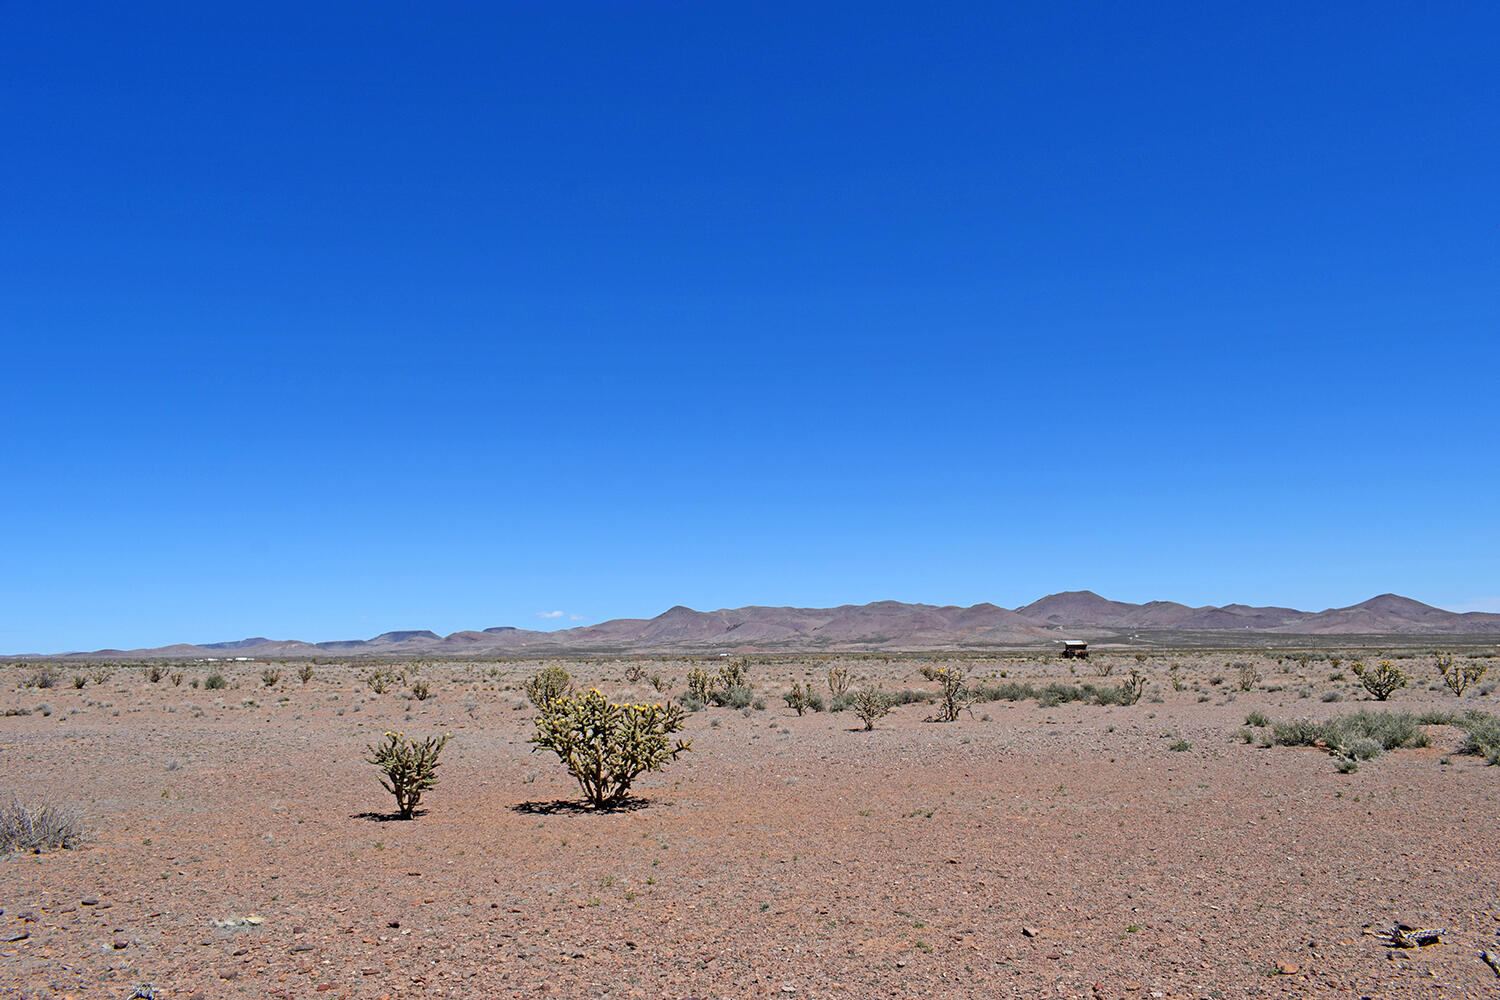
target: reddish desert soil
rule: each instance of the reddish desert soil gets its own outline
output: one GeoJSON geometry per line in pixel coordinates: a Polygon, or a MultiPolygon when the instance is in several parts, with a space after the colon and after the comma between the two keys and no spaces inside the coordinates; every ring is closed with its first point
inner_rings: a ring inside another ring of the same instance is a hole
{"type": "MultiPolygon", "coordinates": [[[[497,680],[470,666],[427,666],[435,697],[420,703],[398,690],[375,696],[352,668],[321,666],[311,683],[262,688],[258,665],[234,665],[228,691],[175,687],[120,668],[100,686],[6,689],[0,705],[39,711],[0,720],[0,787],[81,807],[92,833],[84,848],[0,859],[0,997],[126,997],[146,983],[161,997],[783,997],[1500,997],[1500,980],[1478,957],[1500,945],[1500,769],[1451,753],[1462,734],[1434,726],[1431,749],[1393,751],[1344,776],[1322,751],[1246,746],[1234,736],[1252,708],[1276,718],[1324,717],[1366,705],[1314,663],[1305,682],[1270,665],[1259,689],[1231,695],[1222,662],[1187,657],[1185,692],[1166,685],[1166,658],[1147,664],[1165,700],[1124,707],[990,703],[950,724],[924,722],[931,706],[902,706],[867,733],[851,713],[794,715],[774,696],[801,667],[752,667],[766,710],[707,709],[688,718],[694,753],[638,783],[638,808],[599,815],[570,806],[576,789],[554,756],[529,753],[530,712],[512,688],[535,664],[507,664],[497,680]],[[393,808],[362,752],[388,729],[452,735],[436,787],[410,823],[372,818],[393,808]],[[1398,920],[1447,929],[1442,945],[1393,951],[1376,935],[1398,920]],[[214,922],[254,915],[260,923],[224,929],[214,922]],[[1328,705],[1317,696],[1334,688],[1352,699],[1328,705]]],[[[639,701],[650,689],[621,681],[619,665],[569,665],[579,680],[639,701]]],[[[892,687],[921,687],[914,662],[857,666],[892,687]]],[[[1425,679],[1385,707],[1456,706],[1452,694],[1428,690],[1425,679]]],[[[1068,678],[1062,663],[1012,665],[1011,676],[1068,678]]],[[[1471,696],[1467,703],[1493,711],[1496,698],[1471,696]]]]}

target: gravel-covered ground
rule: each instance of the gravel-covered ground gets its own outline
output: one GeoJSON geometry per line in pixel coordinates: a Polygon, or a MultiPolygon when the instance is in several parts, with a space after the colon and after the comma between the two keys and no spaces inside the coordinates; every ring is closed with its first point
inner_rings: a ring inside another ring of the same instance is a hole
{"type": "MultiPolygon", "coordinates": [[[[288,665],[277,688],[263,688],[259,663],[232,666],[228,690],[191,688],[211,668],[189,664],[181,687],[120,668],[101,683],[28,689],[9,671],[0,707],[32,713],[0,718],[0,788],[79,807],[91,831],[83,848],[0,859],[0,997],[125,997],[149,983],[160,997],[1079,997],[1500,997],[1500,979],[1478,956],[1500,948],[1500,768],[1454,753],[1461,731],[1431,726],[1431,747],[1393,751],[1342,775],[1322,750],[1256,747],[1237,736],[1248,712],[1314,719],[1371,706],[1336,668],[1255,658],[1263,677],[1241,693],[1226,655],[1163,654],[1146,663],[1149,697],[1132,706],[982,703],[951,724],[927,722],[932,705],[906,704],[865,733],[851,712],[795,715],[777,697],[794,676],[821,680],[825,664],[751,664],[764,710],[708,709],[688,717],[694,752],[638,784],[638,807],[600,815],[575,807],[576,789],[556,758],[527,752],[532,714],[514,686],[537,664],[424,666],[434,697],[417,702],[402,684],[377,696],[354,668],[323,665],[304,687],[288,665]],[[363,750],[388,730],[452,734],[438,781],[415,821],[397,822],[363,750]],[[1393,951],[1379,935],[1397,921],[1447,929],[1441,945],[1393,951]]],[[[1493,694],[1458,700],[1413,664],[1414,683],[1381,709],[1500,708],[1493,694]]],[[[1122,658],[1112,678],[1071,677],[1063,662],[980,662],[975,674],[1112,684],[1132,663],[1122,658]]],[[[620,663],[567,664],[579,681],[637,701],[655,692],[622,679],[620,663]]],[[[930,689],[912,661],[850,661],[887,688],[930,689]]],[[[687,663],[646,665],[674,677],[681,692],[687,663]]]]}

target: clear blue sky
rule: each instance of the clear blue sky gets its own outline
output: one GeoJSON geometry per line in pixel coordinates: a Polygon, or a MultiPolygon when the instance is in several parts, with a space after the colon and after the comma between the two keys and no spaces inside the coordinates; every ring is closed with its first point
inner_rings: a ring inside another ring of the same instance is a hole
{"type": "Polygon", "coordinates": [[[1391,590],[1446,607],[1500,609],[1500,250],[1499,7],[1488,4],[498,4],[180,4],[12,5],[0,38],[0,339],[0,651],[39,652],[265,636],[322,640],[407,628],[551,627],[691,607],[908,601],[1016,605],[1060,589],[1090,588],[1117,599],[1339,606],[1391,590]]]}

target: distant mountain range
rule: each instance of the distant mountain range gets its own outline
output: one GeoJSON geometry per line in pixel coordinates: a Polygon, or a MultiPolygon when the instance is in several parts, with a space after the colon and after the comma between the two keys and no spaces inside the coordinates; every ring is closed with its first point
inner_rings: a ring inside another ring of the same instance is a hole
{"type": "Polygon", "coordinates": [[[1087,590],[1053,594],[1012,611],[987,603],[967,607],[937,606],[886,601],[821,609],[756,606],[700,612],[679,605],[651,619],[623,619],[551,632],[499,627],[442,636],[427,630],[392,631],[367,639],[312,643],[264,638],[130,650],[111,649],[64,655],[127,658],[282,658],[326,655],[361,656],[555,655],[573,653],[672,653],[762,651],[926,651],[1045,646],[1070,638],[1104,641],[1134,638],[1147,643],[1242,644],[1258,636],[1500,636],[1500,614],[1449,612],[1389,593],[1350,607],[1311,612],[1287,608],[1238,605],[1193,607],[1162,601],[1139,604],[1111,601],[1087,590]]]}

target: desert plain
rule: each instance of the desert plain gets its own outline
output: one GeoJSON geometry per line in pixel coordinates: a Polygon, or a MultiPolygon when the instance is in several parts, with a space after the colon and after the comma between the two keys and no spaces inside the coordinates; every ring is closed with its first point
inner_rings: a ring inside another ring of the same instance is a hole
{"type": "MultiPolygon", "coordinates": [[[[744,657],[757,703],[689,713],[690,754],[637,782],[629,809],[588,810],[558,758],[528,745],[535,714],[520,687],[543,661],[316,661],[306,683],[299,662],[53,663],[50,687],[35,688],[36,664],[3,670],[0,790],[76,810],[88,833],[81,846],[0,859],[0,997],[324,998],[785,998],[943,997],[1196,998],[1500,996],[1500,979],[1479,954],[1500,951],[1500,768],[1457,752],[1465,733],[1451,724],[1423,726],[1427,746],[1388,751],[1345,772],[1324,748],[1272,746],[1246,718],[1323,720],[1359,709],[1386,712],[1498,712],[1495,672],[1456,698],[1421,651],[1348,650],[1298,659],[1272,650],[1111,652],[1080,662],[1045,654],[744,657]],[[983,700],[943,723],[928,700],[900,704],[867,732],[852,711],[794,713],[780,697],[797,680],[822,691],[832,666],[887,691],[935,692],[920,667],[933,661],[960,667],[975,682],[1114,686],[1134,668],[1148,679],[1137,704],[983,700]],[[416,818],[398,821],[365,751],[388,731],[452,736],[416,818]],[[1369,699],[1347,663],[1394,656],[1411,681],[1382,704],[1369,699]],[[1398,923],[1445,932],[1431,947],[1394,948],[1386,933],[1398,923]],[[202,685],[216,671],[227,687],[202,685]]],[[[724,658],[593,658],[551,661],[620,702],[680,697],[692,666],[715,669],[724,658]]]]}

